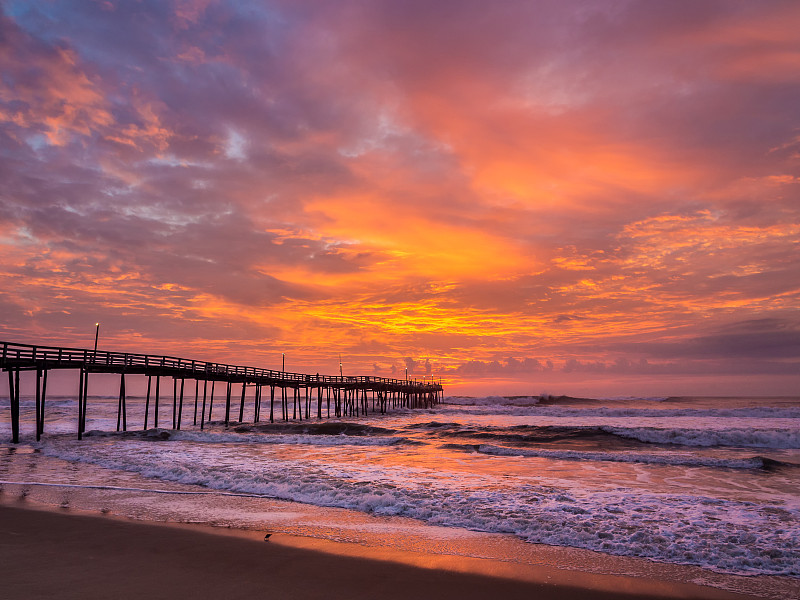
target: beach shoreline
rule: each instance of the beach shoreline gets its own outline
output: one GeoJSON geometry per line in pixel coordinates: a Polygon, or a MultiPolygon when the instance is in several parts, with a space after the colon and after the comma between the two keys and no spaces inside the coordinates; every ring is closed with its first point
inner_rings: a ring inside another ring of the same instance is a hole
{"type": "MultiPolygon", "coordinates": [[[[94,519],[200,533],[263,546],[265,532],[271,533],[269,547],[312,553],[305,560],[314,574],[320,552],[347,571],[350,560],[392,564],[384,579],[393,582],[395,567],[432,571],[455,580],[450,585],[456,590],[466,577],[502,579],[561,598],[566,590],[581,590],[581,596],[627,591],[642,598],[752,598],[800,600],[800,579],[793,576],[792,539],[797,512],[790,468],[766,471],[747,458],[756,453],[787,462],[798,462],[795,451],[782,449],[794,426],[798,405],[746,399],[737,408],[708,401],[660,403],[643,400],[604,402],[586,409],[521,407],[488,397],[486,406],[450,404],[435,412],[392,415],[368,421],[348,420],[320,427],[316,422],[281,424],[254,432],[249,424],[226,429],[220,422],[201,430],[112,433],[117,400],[93,396],[92,428],[83,442],[73,440],[74,415],[70,398],[57,405],[45,439],[36,443],[30,433],[17,445],[4,444],[0,470],[0,506],[48,511],[58,516],[87,516],[94,519]],[[634,436],[655,431],[721,442],[712,448],[646,444],[634,436]],[[602,429],[624,416],[630,438],[602,429]],[[729,446],[752,439],[761,444],[758,450],[729,446]],[[717,439],[734,431],[747,431],[748,439],[717,439]]],[[[93,552],[104,555],[118,551],[113,545],[93,552]]],[[[351,597],[348,580],[340,597],[351,597]]],[[[213,563],[207,570],[216,575],[221,568],[213,563]]],[[[35,550],[27,560],[41,563],[35,550]]],[[[246,580],[254,590],[264,582],[246,580]]],[[[34,409],[30,397],[22,408],[34,409]]]]}
{"type": "Polygon", "coordinates": [[[115,516],[22,502],[14,504],[0,503],[0,576],[7,598],[81,598],[105,596],[119,598],[168,598],[176,594],[202,598],[288,597],[295,598],[386,598],[428,597],[470,599],[498,593],[504,598],[603,599],[610,598],[729,600],[758,598],[709,587],[614,575],[606,575],[466,557],[417,553],[280,534],[264,542],[264,532],[221,528],[191,524],[136,521],[115,516]]]}

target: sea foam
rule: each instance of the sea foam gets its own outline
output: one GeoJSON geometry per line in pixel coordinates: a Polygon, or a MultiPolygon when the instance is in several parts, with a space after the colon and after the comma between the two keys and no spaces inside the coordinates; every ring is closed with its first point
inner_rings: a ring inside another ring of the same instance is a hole
{"type": "Polygon", "coordinates": [[[800,576],[800,556],[791,549],[800,547],[797,524],[800,511],[786,506],[717,499],[701,495],[658,494],[639,491],[577,491],[524,483],[504,484],[496,478],[476,473],[450,473],[406,466],[355,464],[345,466],[312,460],[288,460],[269,453],[253,463],[242,457],[235,444],[215,447],[211,453],[202,445],[170,441],[154,446],[131,440],[105,444],[80,444],[63,440],[42,446],[42,452],[50,456],[139,473],[147,477],[202,486],[231,493],[255,494],[318,505],[354,509],[378,515],[398,515],[419,519],[432,524],[463,527],[476,530],[514,534],[530,542],[579,547],[616,554],[646,557],[656,560],[697,565],[728,573],[800,576]]]}

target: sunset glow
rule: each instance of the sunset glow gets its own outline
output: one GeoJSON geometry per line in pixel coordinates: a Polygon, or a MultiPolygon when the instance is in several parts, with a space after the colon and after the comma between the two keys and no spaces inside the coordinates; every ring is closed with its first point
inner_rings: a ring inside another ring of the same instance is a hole
{"type": "Polygon", "coordinates": [[[284,352],[291,370],[337,374],[340,353],[350,374],[441,377],[448,393],[561,393],[602,395],[708,393],[796,394],[800,387],[800,8],[796,2],[620,1],[562,2],[243,2],[184,0],[149,2],[8,2],[0,6],[0,340],[91,348],[97,322],[102,323],[100,347],[278,368],[284,352]]]}

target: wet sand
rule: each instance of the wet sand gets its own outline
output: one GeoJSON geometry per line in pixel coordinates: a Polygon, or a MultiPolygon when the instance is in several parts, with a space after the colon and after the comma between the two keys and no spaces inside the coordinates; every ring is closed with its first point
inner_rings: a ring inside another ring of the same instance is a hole
{"type": "Polygon", "coordinates": [[[523,568],[495,561],[388,551],[278,535],[266,543],[261,532],[213,532],[210,528],[153,524],[64,511],[56,512],[2,505],[0,509],[0,590],[6,599],[82,598],[152,599],[189,597],[199,599],[279,598],[306,599],[476,599],[497,598],[586,600],[690,598],[728,600],[754,598],[690,584],[682,585],[637,578],[599,575],[542,568],[523,568]]]}

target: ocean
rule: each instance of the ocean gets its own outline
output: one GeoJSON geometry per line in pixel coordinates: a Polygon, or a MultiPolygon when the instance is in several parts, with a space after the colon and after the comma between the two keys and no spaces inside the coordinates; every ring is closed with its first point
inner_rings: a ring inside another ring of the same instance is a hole
{"type": "MultiPolygon", "coordinates": [[[[220,423],[220,407],[202,432],[193,422],[193,401],[184,407],[183,430],[143,429],[144,398],[128,398],[128,433],[116,433],[117,398],[89,396],[86,438],[76,440],[77,403],[74,397],[49,397],[43,441],[35,442],[33,397],[22,396],[22,441],[10,445],[9,404],[4,401],[0,415],[0,499],[5,502],[29,502],[135,518],[259,530],[416,551],[468,556],[594,572],[648,576],[699,583],[770,598],[800,598],[800,398],[718,398],[696,397],[582,399],[563,397],[449,397],[432,409],[403,410],[352,418],[263,423],[252,424],[252,404],[249,400],[243,423],[220,423]]],[[[161,400],[160,425],[171,424],[172,404],[161,400]]]]}

